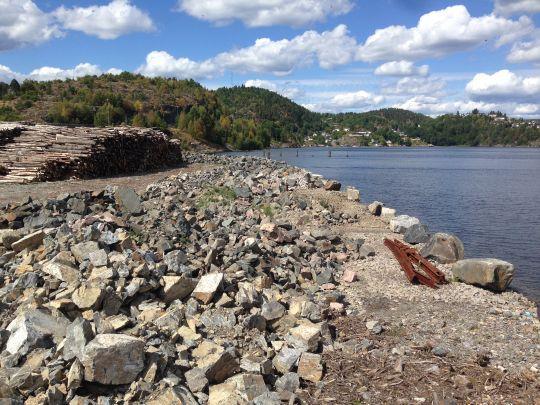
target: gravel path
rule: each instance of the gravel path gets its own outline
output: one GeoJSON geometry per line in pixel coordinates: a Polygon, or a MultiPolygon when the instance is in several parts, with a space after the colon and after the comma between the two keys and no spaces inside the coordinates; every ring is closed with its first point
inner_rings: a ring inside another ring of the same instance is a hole
{"type": "Polygon", "coordinates": [[[211,166],[204,164],[195,164],[185,167],[175,168],[156,172],[134,175],[82,180],[77,179],[53,182],[49,182],[25,184],[0,184],[0,204],[24,201],[29,196],[33,199],[41,199],[52,198],[64,193],[72,193],[84,190],[91,191],[103,189],[106,185],[117,186],[129,186],[140,192],[145,190],[148,185],[178,174],[202,170],[209,170],[211,166]]]}

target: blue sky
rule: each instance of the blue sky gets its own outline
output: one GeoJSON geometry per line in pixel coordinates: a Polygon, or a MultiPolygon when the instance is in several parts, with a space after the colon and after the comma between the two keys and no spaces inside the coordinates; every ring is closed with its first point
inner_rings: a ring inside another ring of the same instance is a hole
{"type": "Polygon", "coordinates": [[[0,0],[0,80],[25,79],[44,80],[126,70],[150,76],[193,78],[210,88],[242,84],[263,87],[279,92],[316,111],[359,111],[392,106],[435,115],[447,112],[500,109],[514,116],[540,117],[540,0],[480,0],[462,1],[418,0],[216,0],[0,0]]]}

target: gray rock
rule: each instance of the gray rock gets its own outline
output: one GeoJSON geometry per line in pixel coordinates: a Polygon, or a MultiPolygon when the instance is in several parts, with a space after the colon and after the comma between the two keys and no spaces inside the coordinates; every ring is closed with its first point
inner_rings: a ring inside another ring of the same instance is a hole
{"type": "Polygon", "coordinates": [[[94,252],[99,250],[99,246],[97,242],[91,241],[86,242],[82,242],[72,246],[71,251],[77,262],[81,263],[85,260],[88,260],[90,253],[94,252]]]}
{"type": "Polygon", "coordinates": [[[168,404],[175,405],[198,405],[199,403],[190,391],[186,387],[179,385],[175,385],[177,386],[163,388],[151,394],[144,402],[147,405],[164,405],[168,404]]]}
{"type": "Polygon", "coordinates": [[[265,302],[262,306],[261,311],[261,315],[268,321],[274,321],[281,318],[285,313],[286,309],[282,304],[276,301],[265,302]]]}
{"type": "Polygon", "coordinates": [[[21,230],[4,229],[0,229],[0,245],[3,245],[5,248],[10,250],[12,248],[12,244],[17,241],[22,237],[22,233],[21,230]]]}
{"type": "Polygon", "coordinates": [[[498,292],[505,291],[510,284],[514,276],[515,270],[514,266],[510,263],[496,259],[489,258],[487,259],[471,259],[461,260],[453,264],[452,271],[453,275],[458,281],[492,290],[498,292]]]}
{"type": "Polygon", "coordinates": [[[6,349],[9,353],[13,354],[17,353],[23,355],[32,350],[39,347],[46,348],[52,347],[56,343],[58,345],[65,335],[67,326],[69,322],[64,318],[58,317],[54,317],[40,310],[30,310],[23,313],[18,316],[10,323],[6,329],[11,333],[6,344],[6,349]]]}
{"type": "Polygon", "coordinates": [[[164,257],[164,262],[167,266],[169,272],[178,273],[176,274],[182,273],[183,267],[187,262],[187,256],[183,251],[177,250],[167,253],[164,257]]]}
{"type": "Polygon", "coordinates": [[[361,259],[364,259],[368,257],[372,257],[376,254],[375,250],[371,245],[363,244],[360,249],[359,251],[359,255],[361,259]]]}
{"type": "Polygon", "coordinates": [[[88,342],[93,339],[94,335],[90,322],[82,318],[78,318],[69,325],[66,330],[66,337],[63,350],[63,359],[70,360],[76,357],[80,359],[82,356],[85,347],[88,342]]]}
{"type": "Polygon", "coordinates": [[[187,371],[185,375],[187,385],[191,391],[195,393],[204,391],[208,386],[208,380],[206,377],[204,370],[196,367],[187,371]]]}
{"type": "Polygon", "coordinates": [[[129,384],[135,380],[144,367],[144,341],[130,336],[119,334],[103,334],[97,336],[85,347],[82,359],[82,363],[85,369],[85,381],[96,382],[107,385],[114,385],[129,384]]]}
{"type": "Polygon", "coordinates": [[[282,403],[279,394],[275,392],[266,392],[253,400],[253,405],[281,405],[282,403]]]}
{"type": "Polygon", "coordinates": [[[401,215],[396,217],[395,217],[390,220],[390,228],[392,232],[397,233],[404,234],[408,229],[414,225],[421,224],[418,218],[413,217],[406,215],[401,215]]]}
{"type": "Polygon", "coordinates": [[[42,271],[58,279],[59,280],[67,282],[69,284],[75,284],[79,282],[80,278],[80,271],[75,265],[73,257],[69,252],[61,252],[50,261],[45,263],[42,267],[42,271]]]}
{"type": "Polygon", "coordinates": [[[302,352],[301,350],[284,347],[274,358],[272,362],[275,368],[279,373],[284,374],[292,370],[296,364],[302,352]]]}
{"type": "Polygon", "coordinates": [[[347,194],[347,198],[349,201],[360,202],[361,197],[360,195],[360,191],[357,189],[352,187],[348,187],[346,192],[347,194]]]}
{"type": "Polygon", "coordinates": [[[143,209],[142,207],[141,200],[139,196],[134,189],[127,187],[118,187],[115,192],[114,196],[117,204],[122,210],[122,211],[130,214],[137,215],[141,213],[143,209]]]}
{"type": "Polygon", "coordinates": [[[384,204],[380,202],[376,201],[372,202],[374,203],[369,204],[368,209],[371,214],[375,216],[381,216],[382,210],[384,204]]]}
{"type": "Polygon", "coordinates": [[[275,386],[276,391],[287,391],[293,393],[299,389],[300,385],[300,380],[298,374],[293,372],[287,372],[277,379],[275,386]]]}
{"type": "Polygon", "coordinates": [[[443,233],[436,233],[430,237],[426,244],[419,253],[427,259],[432,259],[442,264],[453,263],[464,258],[464,250],[463,243],[454,235],[443,233]]]}
{"type": "Polygon", "coordinates": [[[448,355],[449,351],[446,347],[440,346],[434,346],[431,351],[433,355],[437,356],[438,357],[444,357],[448,355]]]}
{"type": "Polygon", "coordinates": [[[422,224],[415,224],[407,229],[404,235],[404,242],[414,245],[422,243],[426,243],[429,240],[430,234],[427,226],[422,224]]]}
{"type": "Polygon", "coordinates": [[[88,254],[88,257],[93,266],[98,267],[100,267],[107,266],[108,262],[108,256],[104,249],[98,249],[100,250],[93,251],[88,254]]]}

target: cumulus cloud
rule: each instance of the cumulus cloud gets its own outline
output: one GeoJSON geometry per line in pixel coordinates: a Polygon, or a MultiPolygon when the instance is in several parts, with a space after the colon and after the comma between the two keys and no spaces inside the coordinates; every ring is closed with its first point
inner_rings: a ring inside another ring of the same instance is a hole
{"type": "Polygon", "coordinates": [[[63,6],[49,13],[44,12],[31,0],[0,0],[0,51],[10,50],[26,46],[37,45],[65,35],[65,30],[75,30],[104,39],[114,39],[126,34],[134,32],[147,32],[155,29],[150,17],[127,0],[114,0],[107,5],[99,6],[66,8],[63,6]]]}
{"type": "Polygon", "coordinates": [[[90,63],[82,63],[72,68],[65,69],[56,67],[44,66],[33,70],[28,74],[17,73],[6,66],[0,65],[0,81],[7,82],[13,79],[16,79],[20,81],[27,79],[38,81],[60,80],[71,79],[82,77],[89,75],[100,75],[104,73],[114,74],[118,74],[122,72],[122,70],[114,68],[104,71],[98,66],[90,63]]]}
{"type": "Polygon", "coordinates": [[[382,91],[386,94],[399,95],[431,95],[440,94],[442,90],[446,87],[446,82],[437,78],[428,78],[406,77],[401,79],[394,85],[384,87],[382,91]]]}
{"type": "Polygon", "coordinates": [[[267,80],[253,79],[255,80],[248,80],[243,84],[247,87],[256,87],[266,89],[275,92],[284,96],[290,99],[295,99],[301,97],[305,94],[303,90],[296,87],[291,87],[286,83],[283,85],[279,86],[275,83],[267,80]]]}
{"type": "Polygon", "coordinates": [[[12,71],[9,67],[2,65],[0,65],[0,82],[9,83],[11,80],[15,79],[19,80],[22,76],[16,72],[12,71]]]}
{"type": "Polygon", "coordinates": [[[48,14],[42,11],[30,0],[0,0],[0,51],[8,50],[30,45],[34,45],[42,43],[54,38],[62,36],[62,33],[52,17],[48,14]]]}
{"type": "Polygon", "coordinates": [[[374,71],[375,75],[386,76],[395,76],[399,77],[412,76],[427,76],[429,73],[429,65],[415,66],[413,62],[403,60],[401,61],[393,61],[385,63],[376,68],[374,71]]]}
{"type": "Polygon", "coordinates": [[[508,15],[520,13],[536,13],[540,12],[540,0],[495,0],[495,12],[502,15],[508,15]]]}
{"type": "Polygon", "coordinates": [[[305,107],[313,111],[322,112],[362,111],[373,109],[385,101],[384,97],[373,93],[362,90],[354,92],[340,93],[335,95],[328,100],[318,103],[304,104],[305,107]]]}
{"type": "Polygon", "coordinates": [[[220,69],[210,60],[202,62],[196,62],[186,58],[176,58],[164,51],[153,51],[147,55],[145,63],[137,69],[137,72],[150,77],[156,77],[160,76],[165,77],[190,78],[198,79],[203,78],[209,78],[219,73],[220,69]]]}
{"type": "Polygon", "coordinates": [[[115,39],[123,35],[135,32],[146,32],[153,31],[155,28],[151,18],[144,12],[135,6],[131,4],[129,0],[114,0],[108,4],[101,6],[80,7],[66,8],[63,6],[54,11],[54,15],[66,30],[67,29],[84,32],[85,34],[95,36],[101,39],[115,39]]]}
{"type": "Polygon", "coordinates": [[[539,117],[540,113],[540,104],[531,104],[512,102],[488,102],[468,100],[444,100],[438,97],[424,96],[416,96],[402,102],[394,104],[393,107],[400,108],[433,116],[457,112],[468,113],[477,108],[480,112],[487,113],[494,111],[502,111],[511,116],[531,118],[539,117]]]}
{"type": "Polygon", "coordinates": [[[224,70],[229,70],[244,73],[250,72],[263,73],[271,73],[277,75],[287,75],[297,68],[312,65],[316,60],[321,68],[328,69],[351,62],[357,47],[356,40],[350,36],[346,25],[339,25],[333,30],[320,33],[315,31],[308,31],[291,39],[285,39],[274,41],[268,38],[257,39],[252,46],[221,53],[214,57],[201,62],[194,61],[187,58],[176,58],[164,51],[154,51],[147,56],[146,61],[137,71],[142,74],[153,77],[158,76],[185,78],[208,78],[223,74],[224,70]]]}
{"type": "Polygon", "coordinates": [[[540,102],[540,76],[535,76],[527,77],[519,76],[508,70],[501,70],[493,74],[478,73],[466,86],[466,91],[472,99],[477,101],[528,102],[533,101],[540,102]]]}
{"type": "Polygon", "coordinates": [[[530,18],[523,16],[517,21],[508,19],[494,15],[487,15],[479,17],[472,17],[464,5],[456,5],[445,9],[431,12],[424,15],[419,19],[417,26],[410,28],[403,26],[390,26],[386,28],[377,30],[359,48],[357,56],[360,61],[390,61],[399,58],[407,60],[416,60],[424,58],[439,57],[456,52],[471,49],[490,40],[495,40],[498,47],[530,33],[535,28],[530,18]]]}
{"type": "Polygon", "coordinates": [[[287,25],[295,27],[302,26],[315,22],[322,21],[328,16],[334,16],[348,13],[353,8],[353,2],[349,0],[179,0],[178,9],[196,18],[222,25],[238,20],[251,27],[256,27],[278,25],[287,25]]]}
{"type": "Polygon", "coordinates": [[[507,57],[507,60],[512,63],[525,63],[529,62],[534,63],[540,63],[540,39],[536,39],[538,40],[527,42],[519,42],[514,44],[510,52],[507,57]]]}
{"type": "Polygon", "coordinates": [[[450,113],[455,113],[456,111],[467,112],[477,109],[483,112],[488,112],[497,109],[498,105],[494,104],[470,101],[445,101],[437,97],[427,96],[415,96],[400,103],[394,104],[392,107],[404,109],[429,115],[440,115],[450,113]]]}

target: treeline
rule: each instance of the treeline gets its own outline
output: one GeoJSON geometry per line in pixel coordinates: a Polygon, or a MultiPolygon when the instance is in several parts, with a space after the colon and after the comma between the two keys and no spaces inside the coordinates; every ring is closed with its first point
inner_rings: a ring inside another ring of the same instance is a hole
{"type": "Polygon", "coordinates": [[[126,72],[119,75],[88,76],[74,80],[40,82],[28,80],[21,82],[0,83],[0,121],[26,120],[56,124],[94,126],[127,125],[175,129],[175,133],[188,135],[194,139],[223,145],[227,144],[236,149],[256,149],[278,144],[302,145],[306,137],[340,128],[371,131],[375,141],[391,141],[395,144],[410,144],[399,133],[418,138],[435,145],[527,145],[540,143],[540,130],[521,120],[504,119],[502,114],[496,117],[475,112],[466,115],[450,114],[434,118],[404,110],[392,108],[362,113],[320,114],[312,112],[275,92],[258,88],[240,86],[209,91],[195,81],[146,77],[126,72]]]}
{"type": "Polygon", "coordinates": [[[14,80],[9,84],[0,83],[0,121],[28,120],[57,124],[94,126],[129,125],[144,127],[175,128],[182,133],[187,133],[196,139],[223,145],[227,144],[236,149],[255,149],[268,147],[273,143],[289,142],[300,145],[306,135],[315,128],[321,128],[321,120],[317,115],[272,92],[260,89],[239,87],[214,91],[207,90],[195,81],[145,77],[125,72],[119,75],[89,76],[73,80],[41,82],[26,80],[21,84],[14,80]]]}
{"type": "Polygon", "coordinates": [[[492,112],[488,114],[483,114],[476,110],[468,114],[447,114],[434,118],[402,109],[390,108],[362,113],[326,114],[325,119],[327,123],[356,130],[367,130],[372,132],[375,140],[389,140],[394,143],[407,144],[396,132],[400,132],[411,138],[419,138],[424,142],[438,146],[489,146],[502,145],[523,146],[540,143],[540,131],[534,122],[521,119],[508,118],[502,112],[492,112]]]}
{"type": "Polygon", "coordinates": [[[325,128],[321,115],[313,112],[274,92],[260,88],[240,86],[221,88],[216,91],[217,96],[222,102],[227,112],[228,116],[235,120],[239,119],[254,123],[257,127],[261,128],[265,137],[270,136],[271,140],[277,143],[286,143],[296,145],[301,145],[305,137],[325,128]]]}
{"type": "Polygon", "coordinates": [[[501,113],[494,116],[474,112],[464,115],[459,113],[444,115],[427,121],[420,127],[413,127],[407,130],[413,136],[418,136],[426,142],[439,146],[495,146],[499,145],[522,146],[537,144],[540,140],[540,129],[536,128],[535,123],[523,120],[509,119],[496,119],[503,118],[501,113]]]}

